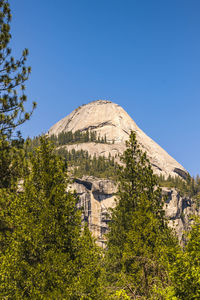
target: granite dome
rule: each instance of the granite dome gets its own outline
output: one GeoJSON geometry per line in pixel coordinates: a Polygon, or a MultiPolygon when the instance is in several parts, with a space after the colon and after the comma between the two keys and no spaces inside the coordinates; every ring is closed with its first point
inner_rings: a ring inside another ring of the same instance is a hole
{"type": "Polygon", "coordinates": [[[83,132],[87,130],[96,131],[98,136],[104,137],[106,135],[107,140],[110,144],[87,143],[70,145],[66,146],[69,150],[73,148],[77,150],[83,149],[88,151],[92,155],[104,155],[108,157],[109,153],[114,156],[117,153],[122,153],[125,149],[125,141],[129,138],[129,134],[132,129],[136,132],[137,139],[143,151],[146,151],[155,173],[164,175],[166,177],[170,175],[173,176],[179,176],[184,177],[187,175],[187,171],[163,149],[139,128],[134,121],[122,107],[112,102],[104,100],[97,100],[82,106],[76,109],[64,118],[51,127],[48,133],[50,135],[57,135],[62,132],[72,131],[73,132],[79,130],[83,132]]]}

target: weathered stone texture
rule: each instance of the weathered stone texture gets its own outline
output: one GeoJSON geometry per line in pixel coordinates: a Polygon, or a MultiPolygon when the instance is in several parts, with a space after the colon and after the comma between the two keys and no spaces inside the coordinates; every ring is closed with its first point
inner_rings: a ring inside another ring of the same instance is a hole
{"type": "Polygon", "coordinates": [[[111,144],[106,144],[90,143],[69,145],[64,147],[70,150],[73,148],[76,150],[87,150],[92,155],[104,155],[108,158],[109,152],[113,157],[124,152],[125,148],[125,141],[128,140],[131,129],[136,132],[137,139],[143,151],[146,151],[152,165],[153,169],[156,174],[161,174],[166,177],[170,176],[178,176],[185,177],[187,173],[185,169],[164,150],[141,130],[123,108],[116,104],[109,101],[102,100],[98,100],[82,106],[75,110],[70,114],[51,127],[48,133],[50,135],[57,135],[62,132],[72,131],[73,132],[79,130],[83,132],[87,130],[94,131],[103,138],[106,134],[107,141],[111,144]]]}
{"type": "MultiPolygon", "coordinates": [[[[144,152],[145,150],[150,161],[155,174],[161,174],[165,177],[172,176],[180,176],[184,178],[187,176],[187,171],[174,159],[164,150],[141,130],[123,108],[116,104],[109,101],[102,100],[98,100],[82,106],[73,111],[72,113],[51,127],[48,133],[50,135],[57,135],[62,132],[75,131],[79,130],[83,132],[87,130],[96,132],[98,136],[102,137],[106,136],[108,144],[92,143],[84,143],[62,146],[70,150],[87,150],[91,156],[98,156],[103,155],[108,158],[109,154],[119,160],[118,155],[123,153],[126,147],[124,142],[128,139],[131,130],[135,131],[138,142],[144,152]]],[[[99,244],[103,246],[105,239],[104,235],[107,231],[109,219],[108,215],[110,207],[114,207],[115,201],[116,186],[113,181],[84,176],[82,179],[78,179],[71,185],[71,189],[76,191],[79,197],[79,207],[83,207],[83,216],[88,222],[90,228],[97,239],[99,244]]],[[[189,227],[189,215],[197,213],[195,206],[191,199],[183,197],[174,189],[163,188],[163,194],[167,195],[167,200],[165,204],[165,208],[166,214],[169,220],[169,225],[176,229],[179,240],[182,240],[183,232],[189,227]]]]}
{"type": "MultiPolygon", "coordinates": [[[[81,179],[77,179],[70,187],[72,190],[76,190],[77,194],[79,197],[79,207],[83,207],[83,215],[84,219],[88,222],[90,228],[97,241],[100,246],[104,247],[105,243],[105,236],[104,236],[108,229],[109,215],[110,215],[109,208],[113,208],[115,205],[115,197],[117,189],[116,184],[112,181],[108,180],[104,180],[92,177],[85,176],[81,179]]],[[[174,189],[166,188],[162,189],[163,196],[167,196],[167,199],[165,203],[164,208],[166,213],[166,217],[168,218],[170,227],[174,228],[177,234],[179,241],[183,242],[184,238],[184,231],[188,229],[190,223],[189,218],[190,215],[195,215],[199,213],[196,207],[194,202],[190,199],[186,197],[181,197],[179,193],[174,189]]]]}

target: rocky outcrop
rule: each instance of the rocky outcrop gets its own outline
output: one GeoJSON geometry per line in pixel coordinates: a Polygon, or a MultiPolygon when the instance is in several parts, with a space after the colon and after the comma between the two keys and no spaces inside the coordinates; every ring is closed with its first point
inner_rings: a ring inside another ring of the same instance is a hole
{"type": "Polygon", "coordinates": [[[88,151],[92,155],[103,155],[108,156],[110,154],[114,156],[117,154],[121,154],[125,149],[125,141],[128,140],[131,129],[136,132],[137,139],[143,151],[146,151],[152,165],[153,170],[157,174],[161,174],[166,177],[171,176],[177,176],[186,177],[187,171],[164,150],[141,130],[123,108],[116,104],[109,101],[102,100],[98,100],[82,106],[73,111],[72,113],[51,127],[48,133],[50,135],[57,135],[62,132],[72,131],[73,132],[79,130],[83,132],[87,130],[96,132],[97,136],[106,137],[108,144],[99,144],[95,143],[77,144],[65,146],[69,150],[73,148],[77,150],[83,149],[88,151]]]}
{"type": "MultiPolygon", "coordinates": [[[[58,135],[59,133],[71,131],[74,132],[79,131],[84,132],[86,131],[95,132],[97,137],[106,137],[107,143],[96,143],[92,142],[75,144],[60,146],[68,149],[66,150],[84,150],[88,151],[90,155],[103,156],[107,157],[110,155],[119,160],[119,154],[123,153],[126,147],[125,143],[132,129],[136,134],[137,140],[142,150],[146,152],[152,166],[154,173],[168,177],[170,174],[172,177],[179,176],[183,178],[187,177],[187,171],[164,150],[141,130],[123,108],[116,104],[109,101],[102,100],[98,100],[82,106],[76,109],[70,114],[50,128],[48,135],[58,135]]],[[[102,247],[105,243],[105,238],[104,236],[108,229],[109,215],[109,208],[114,207],[115,201],[116,186],[113,181],[84,176],[82,179],[76,179],[74,183],[71,185],[70,189],[75,190],[79,197],[79,207],[83,207],[83,217],[88,223],[90,228],[97,240],[102,247]]],[[[179,193],[174,189],[163,188],[163,195],[167,195],[167,199],[165,205],[166,214],[169,220],[169,225],[175,228],[180,242],[183,238],[183,232],[189,227],[189,215],[197,213],[195,206],[191,199],[181,197],[179,193]]]]}
{"type": "MultiPolygon", "coordinates": [[[[88,222],[90,229],[97,240],[98,244],[102,247],[106,246],[105,245],[105,234],[108,230],[109,216],[110,215],[109,208],[113,208],[115,205],[115,200],[117,188],[115,183],[113,181],[100,179],[86,176],[81,179],[76,179],[74,183],[70,185],[70,190],[75,190],[79,198],[79,202],[78,206],[83,208],[83,216],[84,220],[88,222]]],[[[169,221],[169,226],[175,229],[177,235],[180,242],[184,242],[184,233],[188,228],[190,223],[189,216],[191,215],[195,215],[199,213],[194,202],[189,198],[180,196],[179,192],[174,189],[167,188],[163,188],[162,192],[166,199],[164,207],[167,217],[169,221]]]]}
{"type": "Polygon", "coordinates": [[[169,226],[175,229],[177,235],[180,242],[184,242],[185,239],[184,234],[190,227],[192,221],[191,220],[191,216],[198,215],[199,215],[200,212],[198,206],[197,208],[196,202],[192,199],[188,197],[181,196],[179,192],[174,188],[168,189],[170,188],[162,188],[162,192],[166,199],[164,207],[166,216],[168,218],[169,222],[169,226]]]}
{"type": "Polygon", "coordinates": [[[83,209],[83,216],[84,220],[88,223],[90,229],[96,239],[98,244],[103,247],[105,244],[105,236],[104,236],[108,229],[108,225],[109,219],[108,215],[109,213],[109,208],[115,207],[115,196],[117,189],[116,185],[113,181],[100,179],[86,176],[81,179],[76,179],[74,183],[68,188],[75,191],[79,198],[78,207],[83,209]]]}

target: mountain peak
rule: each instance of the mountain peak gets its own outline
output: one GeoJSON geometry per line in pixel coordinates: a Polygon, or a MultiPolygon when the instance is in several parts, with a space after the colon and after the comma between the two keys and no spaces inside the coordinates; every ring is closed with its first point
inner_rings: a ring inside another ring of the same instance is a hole
{"type": "Polygon", "coordinates": [[[184,178],[187,174],[187,171],[163,149],[140,129],[133,120],[121,106],[110,101],[104,100],[97,100],[81,106],[74,110],[74,111],[51,127],[49,131],[49,135],[57,135],[62,132],[73,131],[71,132],[79,131],[83,132],[85,131],[96,132],[97,136],[106,137],[108,144],[103,144],[87,143],[71,145],[66,146],[69,150],[73,148],[76,150],[87,150],[92,155],[103,155],[108,156],[110,154],[114,156],[121,153],[125,150],[125,141],[128,140],[131,130],[135,131],[137,139],[143,151],[146,151],[155,173],[164,175],[166,177],[170,175],[174,177],[178,175],[184,178]]]}

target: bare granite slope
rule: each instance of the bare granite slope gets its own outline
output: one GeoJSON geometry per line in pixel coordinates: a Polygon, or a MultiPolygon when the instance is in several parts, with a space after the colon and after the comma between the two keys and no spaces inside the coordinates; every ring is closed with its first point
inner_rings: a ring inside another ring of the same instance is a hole
{"type": "Polygon", "coordinates": [[[179,175],[183,177],[187,176],[187,171],[163,149],[142,131],[122,107],[109,101],[103,100],[98,100],[85,105],[84,105],[76,109],[70,114],[51,127],[48,133],[50,135],[57,135],[62,132],[72,131],[73,132],[79,130],[83,132],[87,130],[96,131],[98,136],[104,137],[106,134],[108,144],[87,143],[64,146],[70,149],[81,150],[79,149],[87,150],[92,155],[103,155],[108,156],[109,154],[113,155],[121,153],[125,150],[125,142],[129,137],[130,131],[133,130],[136,132],[137,139],[143,151],[146,151],[152,165],[153,169],[156,174],[161,174],[168,178],[169,175],[174,176],[179,175]]]}

